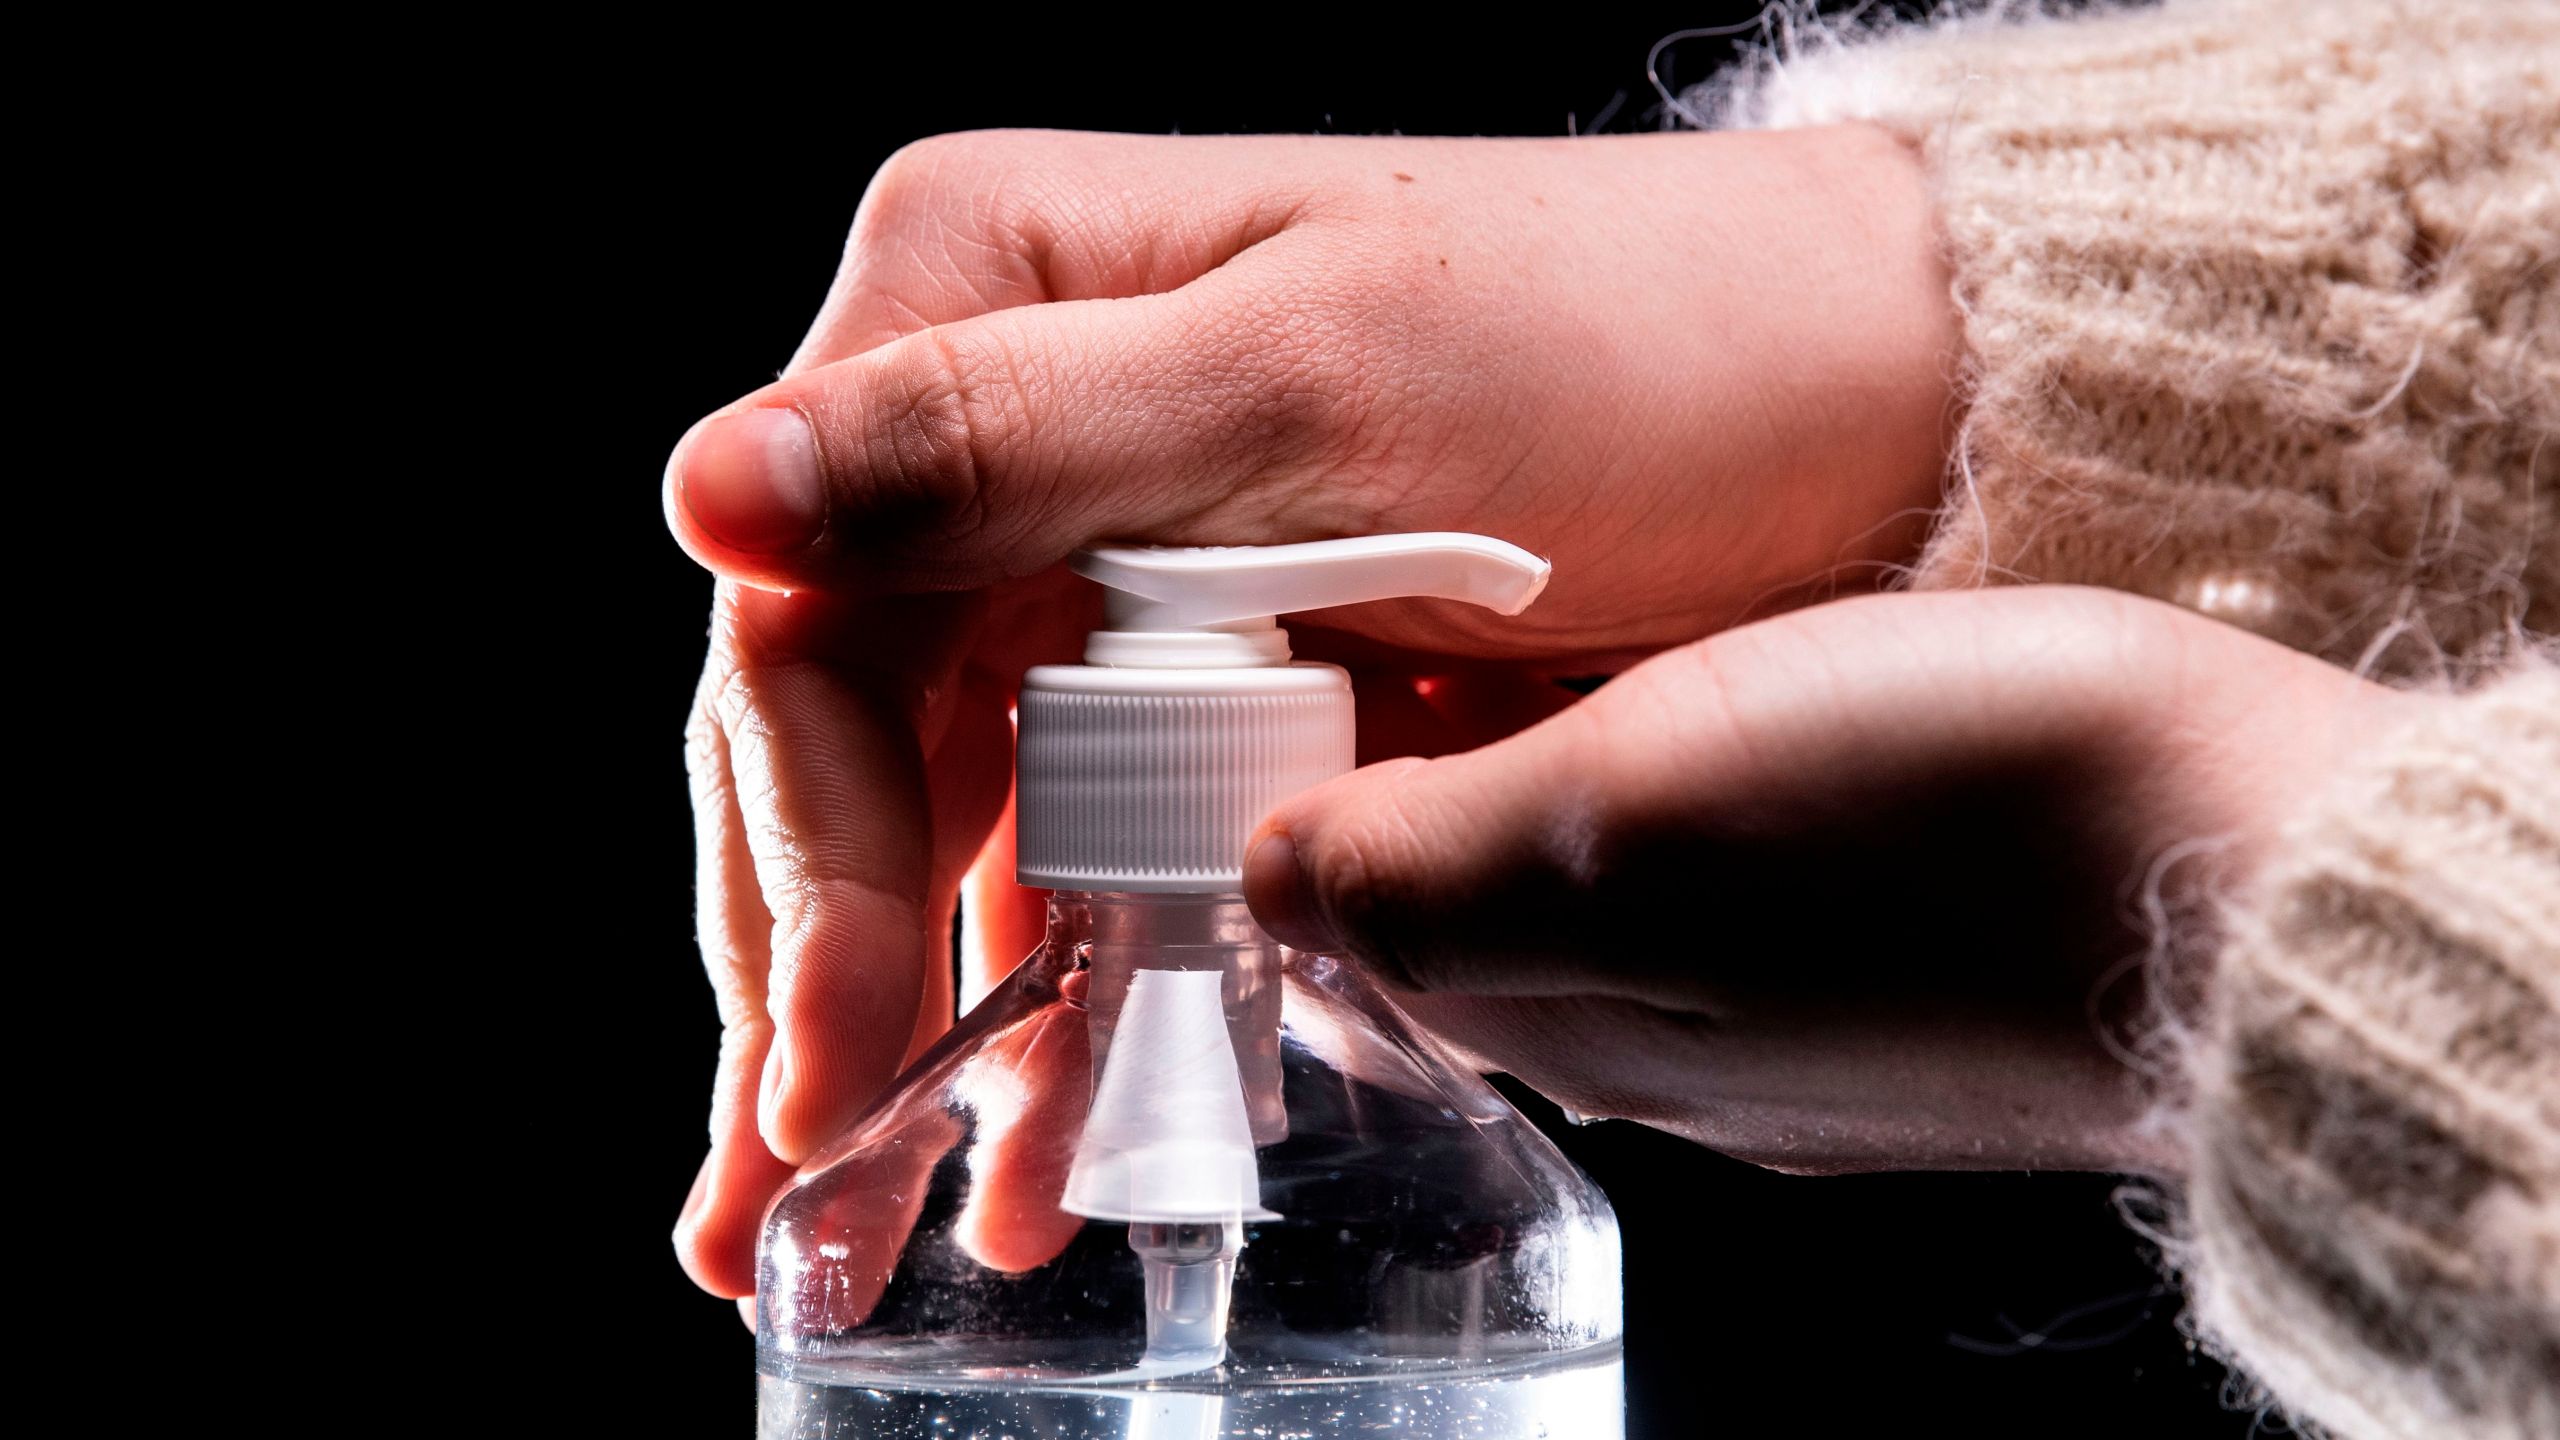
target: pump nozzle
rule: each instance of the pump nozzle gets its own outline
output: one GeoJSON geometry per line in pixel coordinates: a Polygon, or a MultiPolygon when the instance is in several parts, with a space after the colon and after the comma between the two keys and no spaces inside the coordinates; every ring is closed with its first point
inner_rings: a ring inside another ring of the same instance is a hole
{"type": "Polygon", "coordinates": [[[1092,1218],[1171,1226],[1278,1217],[1260,1205],[1255,1149],[1222,997],[1223,972],[1141,969],[1132,975],[1104,1071],[1095,1092],[1061,1202],[1063,1209],[1092,1218]]]}

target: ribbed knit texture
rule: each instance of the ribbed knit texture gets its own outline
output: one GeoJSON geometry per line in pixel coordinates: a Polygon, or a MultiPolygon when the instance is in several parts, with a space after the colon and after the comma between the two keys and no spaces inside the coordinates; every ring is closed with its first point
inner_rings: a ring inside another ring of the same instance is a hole
{"type": "Polygon", "coordinates": [[[2350,1436],[2560,1436],[2560,667],[2539,662],[2473,698],[2434,702],[2434,713],[2362,763],[2292,827],[2279,858],[2232,909],[2217,963],[2217,1009],[2197,1067],[2188,1267],[2196,1319],[2275,1394],[2350,1436]]]}
{"type": "Polygon", "coordinates": [[[2190,1045],[2192,1177],[2174,1250],[2200,1335],[2298,1420],[2354,1437],[2560,1436],[2560,672],[2549,655],[2514,655],[2519,629],[2560,630],[2560,6],[2553,0],[2195,0],[2010,23],[2016,9],[1844,37],[1793,11],[1774,49],[1685,98],[1710,123],[1775,125],[1875,119],[1910,137],[1930,165],[1967,341],[1966,414],[1950,501],[1910,583],[1922,588],[2030,581],[2088,582],[2154,595],[2373,672],[2487,681],[2362,758],[2292,830],[2279,859],[2226,907],[2207,1024],[2190,1045]]]}
{"type": "Polygon", "coordinates": [[[2560,4],[2543,0],[2238,0],[2013,25],[1982,17],[1859,47],[1805,26],[1793,62],[1762,61],[1696,98],[1727,122],[1783,125],[1874,118],[1914,139],[1932,167],[1970,353],[1958,488],[1911,583],[1923,589],[2031,580],[2099,584],[2174,601],[2350,664],[2387,631],[2404,638],[2383,663],[2409,670],[2497,645],[2515,622],[2560,631],[2560,313],[2550,269],[2560,249],[2560,4]]]}

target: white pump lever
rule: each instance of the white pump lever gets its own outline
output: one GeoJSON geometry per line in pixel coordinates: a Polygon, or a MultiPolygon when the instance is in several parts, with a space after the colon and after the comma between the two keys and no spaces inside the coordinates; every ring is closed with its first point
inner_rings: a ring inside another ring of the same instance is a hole
{"type": "Polygon", "coordinates": [[[1173,632],[1391,598],[1440,598],[1479,605],[1504,615],[1518,614],[1538,596],[1549,578],[1549,563],[1505,541],[1457,531],[1372,536],[1268,546],[1181,548],[1095,547],[1079,551],[1070,562],[1072,570],[1107,587],[1105,625],[1121,632],[1173,632]]]}

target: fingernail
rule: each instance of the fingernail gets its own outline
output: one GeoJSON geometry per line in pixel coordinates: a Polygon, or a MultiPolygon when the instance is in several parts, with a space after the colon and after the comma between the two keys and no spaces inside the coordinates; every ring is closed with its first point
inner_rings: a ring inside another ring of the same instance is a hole
{"type": "Polygon", "coordinates": [[[1273,832],[1254,845],[1243,870],[1244,883],[1256,917],[1270,934],[1296,949],[1313,953],[1335,953],[1342,944],[1318,911],[1298,863],[1294,842],[1286,832],[1273,832]]]}
{"type": "Polygon", "coordinates": [[[674,480],[682,509],[706,536],[729,548],[758,555],[779,555],[805,548],[820,536],[827,520],[827,495],[811,431],[797,411],[787,408],[761,408],[705,419],[678,445],[674,480]]]}

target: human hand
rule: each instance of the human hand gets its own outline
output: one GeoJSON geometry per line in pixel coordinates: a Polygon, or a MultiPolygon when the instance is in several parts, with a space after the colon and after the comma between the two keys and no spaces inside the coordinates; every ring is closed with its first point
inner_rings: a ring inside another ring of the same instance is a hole
{"type": "Polygon", "coordinates": [[[2171,607],[2099,590],[2029,589],[1854,599],[1736,629],[1651,660],[1544,724],[1469,754],[1370,766],[1283,804],[1267,822],[1246,867],[1247,896],[1267,931],[1300,949],[1357,955],[1403,992],[1398,1000],[1441,1037],[1582,1113],[1634,1118],[1774,1169],[1809,1172],[1913,1167],[2173,1168],[2167,1138],[2142,1122],[2156,1096],[2111,1034],[2156,1001],[2186,1010],[2197,974],[2139,965],[2163,860],[2189,847],[2224,881],[2245,875],[2299,801],[2410,701],[2322,662],[2171,607]]]}
{"type": "MultiPolygon", "coordinates": [[[[1909,553],[1937,496],[1955,332],[1917,160],[1881,132],[1852,128],[1769,135],[1667,135],[1576,141],[1126,137],[1017,132],[949,137],[902,151],[866,194],[835,288],[785,378],[695,427],[668,467],[668,521],[685,548],[722,576],[690,750],[699,828],[701,937],[725,1022],[709,1156],[677,1230],[680,1255],[706,1289],[747,1294],[756,1226],[768,1195],[950,1020],[949,912],[1002,813],[1009,762],[1006,704],[1028,664],[1073,658],[1092,607],[1057,562],[1086,542],[1270,543],[1387,531],[1465,528],[1509,537],[1554,559],[1557,580],[1524,623],[1418,601],[1318,616],[1298,648],[1363,669],[1363,758],[1466,746],[1554,710],[1549,674],[1607,668],[1845,581],[1854,589],[1909,553]]],[[[980,865],[974,968],[1011,964],[1033,938],[1000,865],[980,865]]]]}

